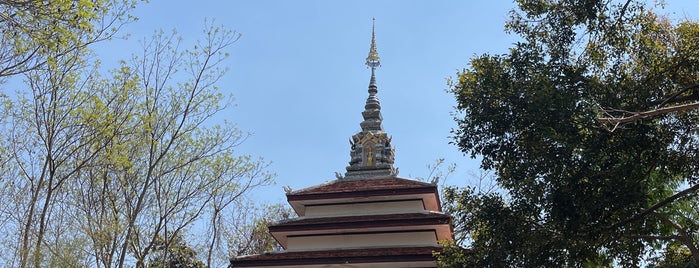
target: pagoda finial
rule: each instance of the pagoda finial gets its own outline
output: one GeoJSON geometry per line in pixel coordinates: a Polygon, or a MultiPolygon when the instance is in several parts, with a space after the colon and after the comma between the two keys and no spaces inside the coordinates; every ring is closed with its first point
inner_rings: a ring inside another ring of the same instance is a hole
{"type": "Polygon", "coordinates": [[[375,18],[372,18],[372,36],[370,50],[368,55],[366,59],[366,63],[365,64],[373,70],[377,67],[380,67],[380,58],[377,51],[375,40],[375,18]]]}
{"type": "Polygon", "coordinates": [[[391,145],[391,137],[384,132],[382,126],[382,119],[380,102],[377,96],[378,90],[375,77],[375,69],[380,66],[380,59],[376,48],[375,35],[374,18],[372,24],[372,39],[369,54],[366,60],[366,65],[371,68],[371,77],[368,89],[369,95],[365,104],[365,109],[362,114],[364,120],[360,123],[361,131],[353,136],[350,140],[351,149],[350,152],[351,159],[345,175],[342,179],[353,179],[383,176],[391,176],[396,175],[396,171],[393,167],[394,159],[394,149],[391,145]]]}

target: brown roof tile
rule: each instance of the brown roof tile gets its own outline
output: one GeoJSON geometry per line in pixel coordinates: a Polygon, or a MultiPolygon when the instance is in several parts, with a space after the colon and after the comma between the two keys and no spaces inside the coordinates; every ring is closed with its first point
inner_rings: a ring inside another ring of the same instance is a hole
{"type": "Polygon", "coordinates": [[[379,178],[361,179],[341,179],[328,182],[315,186],[295,191],[287,194],[288,201],[301,200],[307,200],[333,198],[367,195],[406,194],[429,193],[437,193],[437,187],[429,183],[397,177],[377,177],[379,178]]]}
{"type": "Polygon", "coordinates": [[[231,259],[230,267],[247,267],[295,265],[332,264],[361,263],[390,262],[401,262],[430,261],[435,260],[432,252],[441,251],[440,247],[395,247],[393,248],[376,248],[354,249],[332,250],[317,251],[287,252],[268,253],[257,255],[244,256],[231,259]]]}
{"type": "Polygon", "coordinates": [[[448,224],[450,221],[450,217],[442,213],[432,212],[427,212],[423,213],[415,213],[376,215],[351,216],[335,217],[309,218],[299,218],[283,221],[269,226],[270,232],[299,231],[297,230],[317,230],[336,229],[344,227],[361,228],[407,226],[432,225],[437,224],[448,224]]]}

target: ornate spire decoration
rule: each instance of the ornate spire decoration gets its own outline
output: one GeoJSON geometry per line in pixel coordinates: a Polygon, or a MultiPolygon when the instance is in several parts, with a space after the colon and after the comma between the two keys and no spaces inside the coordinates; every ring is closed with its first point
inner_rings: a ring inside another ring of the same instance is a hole
{"type": "Polygon", "coordinates": [[[376,19],[372,18],[372,36],[370,50],[365,63],[368,67],[372,68],[372,77],[373,75],[373,71],[376,67],[380,67],[380,58],[377,51],[375,40],[375,20],[376,19]]]}
{"type": "Polygon", "coordinates": [[[365,109],[362,114],[364,120],[360,123],[361,131],[353,136],[350,140],[351,149],[350,154],[351,158],[344,179],[354,179],[396,175],[396,171],[393,167],[394,159],[394,149],[391,145],[391,138],[384,132],[381,124],[383,119],[380,110],[381,109],[379,100],[377,96],[378,90],[375,77],[375,69],[380,66],[380,58],[376,48],[374,20],[372,23],[372,36],[370,48],[365,64],[371,69],[371,76],[368,91],[369,95],[365,104],[365,109]]]}

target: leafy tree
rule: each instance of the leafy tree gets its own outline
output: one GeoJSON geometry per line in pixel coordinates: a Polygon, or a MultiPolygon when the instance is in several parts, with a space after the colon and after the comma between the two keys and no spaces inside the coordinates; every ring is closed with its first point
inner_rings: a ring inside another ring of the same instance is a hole
{"type": "Polygon", "coordinates": [[[279,204],[275,205],[268,205],[261,209],[248,205],[238,206],[248,211],[245,213],[236,213],[237,218],[230,222],[229,228],[225,229],[228,237],[230,257],[258,254],[274,251],[279,251],[283,249],[269,232],[267,227],[271,224],[280,221],[288,219],[294,216],[295,212],[285,205],[279,204]]]}
{"type": "Polygon", "coordinates": [[[538,1],[518,0],[519,10],[512,12],[505,29],[522,37],[505,55],[481,55],[471,59],[469,68],[458,73],[458,79],[450,82],[450,91],[456,96],[459,128],[454,131],[454,143],[465,153],[482,157],[481,168],[495,171],[495,178],[502,192],[480,192],[475,188],[453,189],[446,191],[447,209],[454,215],[462,240],[471,250],[457,255],[469,266],[557,266],[612,265],[637,266],[648,251],[680,245],[699,261],[697,218],[695,205],[699,187],[696,126],[699,119],[697,110],[683,110],[679,113],[657,113],[617,127],[614,132],[597,121],[611,111],[645,111],[699,101],[699,24],[688,20],[676,22],[657,14],[642,1],[538,1]]]}
{"type": "MultiPolygon", "coordinates": [[[[204,38],[191,49],[181,49],[181,38],[175,34],[157,33],[153,38],[143,40],[143,53],[105,76],[97,62],[91,61],[90,44],[112,38],[122,24],[132,20],[127,11],[134,7],[132,1],[0,1],[0,18],[12,31],[3,28],[0,52],[0,79],[20,76],[24,79],[15,95],[0,94],[0,107],[4,116],[0,120],[0,194],[0,228],[3,266],[20,267],[122,267],[134,264],[145,266],[155,253],[178,243],[169,239],[184,236],[189,228],[199,222],[221,223],[218,214],[229,212],[231,203],[256,187],[270,182],[272,175],[264,171],[268,164],[234,150],[247,135],[228,122],[216,124],[209,119],[228,107],[229,100],[219,92],[217,82],[225,73],[222,63],[229,55],[225,52],[240,36],[234,32],[209,25],[203,30],[204,38]]],[[[221,231],[214,230],[207,239],[216,244],[221,231]]]]}
{"type": "Polygon", "coordinates": [[[160,236],[156,241],[154,249],[155,254],[150,259],[148,267],[157,268],[202,268],[206,267],[203,262],[197,259],[197,254],[184,240],[181,236],[176,236],[170,239],[164,239],[160,236]]]}
{"type": "Polygon", "coordinates": [[[134,7],[136,2],[132,0],[109,0],[97,1],[85,0],[63,1],[5,0],[0,0],[0,46],[0,79],[24,73],[41,68],[47,64],[56,64],[55,59],[80,50],[84,50],[88,45],[111,38],[124,23],[135,19],[127,14],[134,7]]]}
{"type": "Polygon", "coordinates": [[[85,83],[93,78],[93,67],[84,59],[90,55],[86,47],[90,44],[111,38],[119,27],[132,19],[125,14],[135,3],[127,1],[0,1],[0,23],[3,27],[0,33],[0,82],[11,77],[22,75],[26,84],[25,90],[19,91],[14,99],[2,93],[4,117],[2,123],[4,135],[0,136],[4,156],[2,172],[3,180],[0,185],[5,199],[0,212],[12,220],[5,223],[3,229],[17,231],[9,236],[19,243],[5,259],[19,267],[48,265],[44,261],[61,259],[41,248],[46,244],[61,244],[47,239],[63,239],[59,236],[69,234],[50,230],[57,226],[49,219],[66,217],[66,210],[54,207],[65,197],[65,186],[68,179],[87,165],[88,160],[76,158],[96,153],[85,151],[94,133],[80,126],[77,107],[92,99],[90,84],[85,83]]]}

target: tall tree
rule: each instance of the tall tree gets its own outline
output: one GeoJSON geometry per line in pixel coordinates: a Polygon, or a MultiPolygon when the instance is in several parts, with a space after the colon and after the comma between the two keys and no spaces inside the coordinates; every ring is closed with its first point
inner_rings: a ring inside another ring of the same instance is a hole
{"type": "MultiPolygon", "coordinates": [[[[113,37],[121,25],[133,19],[127,14],[134,4],[130,1],[0,1],[2,20],[12,31],[3,28],[0,53],[0,79],[21,76],[24,82],[17,81],[21,89],[13,94],[0,94],[3,116],[0,120],[0,191],[3,197],[0,203],[1,265],[16,267],[82,267],[89,266],[104,267],[145,266],[154,254],[166,254],[180,246],[177,237],[184,237],[197,223],[220,222],[216,213],[228,213],[232,202],[256,187],[270,182],[272,176],[265,171],[267,163],[238,152],[236,148],[247,136],[229,122],[217,123],[210,119],[230,105],[229,99],[219,91],[218,81],[226,72],[222,64],[229,54],[225,51],[240,37],[237,33],[209,25],[203,30],[204,38],[191,49],[182,49],[179,35],[159,32],[152,38],[143,40],[143,54],[127,61],[107,75],[102,74],[90,51],[90,44],[113,37]]],[[[215,231],[211,237],[221,237],[215,231]]]]}
{"type": "Polygon", "coordinates": [[[93,66],[84,59],[89,56],[88,45],[112,37],[121,26],[132,19],[126,13],[134,6],[132,1],[48,1],[0,1],[0,22],[3,26],[0,38],[0,82],[11,77],[23,76],[27,89],[16,92],[12,98],[2,93],[4,110],[2,145],[6,158],[3,167],[3,191],[6,203],[1,206],[2,212],[11,219],[3,229],[16,231],[10,237],[19,242],[8,260],[19,267],[40,266],[53,257],[45,250],[45,245],[58,243],[52,240],[66,234],[50,228],[60,227],[51,218],[63,218],[65,210],[54,205],[63,202],[66,182],[90,162],[87,158],[78,159],[78,155],[87,156],[94,155],[98,151],[86,151],[96,134],[81,126],[78,108],[92,99],[90,82],[94,74],[93,66]]]}
{"type": "Polygon", "coordinates": [[[613,262],[624,265],[637,265],[651,248],[678,245],[692,252],[695,262],[699,262],[696,208],[699,173],[696,128],[699,113],[695,110],[684,110],[679,113],[662,113],[627,124],[614,132],[598,122],[601,113],[608,111],[644,111],[696,101],[699,96],[696,86],[699,82],[699,24],[686,20],[674,22],[656,13],[642,1],[567,1],[537,1],[519,0],[519,10],[512,12],[505,29],[522,37],[505,55],[483,55],[475,57],[450,85],[457,102],[459,128],[454,131],[454,142],[464,153],[482,157],[482,168],[493,171],[501,192],[479,192],[472,188],[448,190],[446,198],[457,224],[465,227],[461,232],[470,250],[465,252],[465,262],[472,265],[509,266],[581,266],[585,264],[608,265],[613,262]]]}

